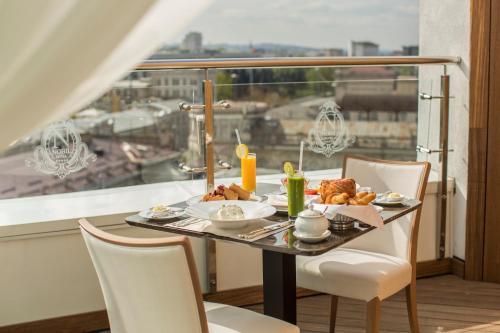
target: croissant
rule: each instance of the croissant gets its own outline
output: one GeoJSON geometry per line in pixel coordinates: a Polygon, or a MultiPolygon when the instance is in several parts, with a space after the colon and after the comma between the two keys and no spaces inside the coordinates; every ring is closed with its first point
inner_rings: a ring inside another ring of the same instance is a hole
{"type": "Polygon", "coordinates": [[[337,194],[346,193],[350,197],[354,197],[356,194],[356,185],[354,179],[339,179],[335,180],[323,180],[320,185],[321,198],[322,202],[326,202],[329,194],[337,194]]]}
{"type": "Polygon", "coordinates": [[[240,200],[249,200],[251,196],[251,194],[250,192],[245,190],[241,187],[233,183],[229,186],[229,188],[230,190],[237,193],[240,200]]]}
{"type": "Polygon", "coordinates": [[[342,194],[334,195],[330,196],[329,204],[346,204],[349,199],[349,195],[346,193],[340,193],[342,194]]]}
{"type": "Polygon", "coordinates": [[[356,193],[355,197],[356,199],[360,199],[364,197],[369,193],[367,192],[360,192],[356,193]]]}
{"type": "Polygon", "coordinates": [[[375,199],[376,195],[374,192],[369,193],[365,192],[359,192],[354,198],[350,198],[348,202],[349,205],[367,205],[372,201],[375,199]]]}
{"type": "Polygon", "coordinates": [[[237,192],[234,191],[226,187],[224,189],[224,194],[223,194],[226,200],[238,200],[239,197],[237,192]]]}
{"type": "Polygon", "coordinates": [[[206,202],[209,201],[218,201],[225,200],[225,197],[222,195],[206,194],[202,199],[202,201],[206,202]]]}

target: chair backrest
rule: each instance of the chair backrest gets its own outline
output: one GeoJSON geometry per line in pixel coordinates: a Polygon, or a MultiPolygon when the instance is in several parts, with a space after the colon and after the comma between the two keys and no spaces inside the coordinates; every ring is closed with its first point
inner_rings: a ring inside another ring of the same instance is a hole
{"type": "MultiPolygon", "coordinates": [[[[410,198],[415,198],[423,202],[431,163],[425,162],[408,162],[381,160],[352,155],[346,155],[344,160],[343,177],[352,178],[362,186],[368,186],[378,193],[389,191],[398,192],[410,198]]],[[[346,244],[345,247],[353,248],[388,254],[407,260],[415,267],[421,207],[418,210],[386,225],[382,228],[375,229],[360,237],[346,244]]]]}
{"type": "Polygon", "coordinates": [[[207,333],[208,329],[206,316],[202,300],[199,281],[189,240],[185,237],[153,238],[138,239],[116,236],[96,228],[84,219],[79,221],[81,231],[96,270],[104,296],[112,333],[146,332],[151,333],[158,332],[207,333]]]}

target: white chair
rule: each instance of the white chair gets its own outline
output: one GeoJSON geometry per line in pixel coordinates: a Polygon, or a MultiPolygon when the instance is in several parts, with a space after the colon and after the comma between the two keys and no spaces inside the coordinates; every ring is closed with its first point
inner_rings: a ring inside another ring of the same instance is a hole
{"type": "Polygon", "coordinates": [[[96,228],[83,218],[79,223],[86,244],[98,275],[107,308],[112,333],[153,333],[157,332],[168,333],[237,333],[253,333],[270,332],[296,333],[300,330],[294,325],[244,309],[220,304],[203,302],[199,281],[189,240],[185,237],[177,237],[146,239],[138,239],[116,236],[96,228]]]}
{"type": "MultiPolygon", "coordinates": [[[[338,300],[338,296],[367,301],[367,332],[379,332],[380,302],[402,289],[406,287],[407,309],[412,333],[419,332],[416,301],[416,259],[419,224],[421,209],[390,223],[381,228],[373,230],[347,243],[343,246],[316,257],[297,256],[297,284],[302,287],[318,291],[332,295],[331,306],[330,332],[334,332],[338,300]]],[[[375,192],[385,192],[389,190],[423,201],[430,167],[429,162],[404,162],[379,160],[353,155],[344,157],[343,177],[352,178],[362,186],[370,186],[375,192]]]]}

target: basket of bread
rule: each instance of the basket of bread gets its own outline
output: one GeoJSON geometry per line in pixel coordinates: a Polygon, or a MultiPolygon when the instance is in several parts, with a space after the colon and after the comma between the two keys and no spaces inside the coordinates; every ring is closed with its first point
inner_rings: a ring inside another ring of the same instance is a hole
{"type": "Polygon", "coordinates": [[[336,206],[346,205],[355,206],[366,206],[376,198],[376,193],[364,191],[357,192],[355,180],[350,178],[342,178],[344,179],[326,180],[322,180],[320,184],[320,196],[316,201],[316,203],[329,206],[325,209],[333,214],[332,220],[335,222],[351,223],[357,219],[355,219],[336,212],[337,208],[336,206]]]}
{"type": "Polygon", "coordinates": [[[322,180],[320,184],[320,203],[325,204],[344,205],[342,204],[353,205],[367,205],[376,198],[376,192],[357,192],[355,180],[347,177],[343,179],[327,180],[322,180]]]}

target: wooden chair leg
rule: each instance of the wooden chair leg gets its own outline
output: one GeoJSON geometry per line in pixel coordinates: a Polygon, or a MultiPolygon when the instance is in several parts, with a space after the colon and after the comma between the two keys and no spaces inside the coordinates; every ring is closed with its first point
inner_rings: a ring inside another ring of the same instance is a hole
{"type": "Polygon", "coordinates": [[[338,301],[338,296],[332,295],[331,298],[331,306],[330,311],[331,309],[330,318],[330,333],[334,333],[335,331],[336,317],[337,313],[338,301]]]}
{"type": "Polygon", "coordinates": [[[411,333],[419,333],[419,328],[417,311],[416,292],[416,281],[412,279],[412,282],[405,288],[406,294],[407,308],[410,326],[411,333]]]}
{"type": "Polygon", "coordinates": [[[378,333],[379,331],[380,315],[380,299],[377,297],[368,302],[367,305],[366,330],[367,333],[378,333]]]}

